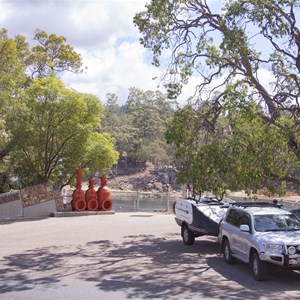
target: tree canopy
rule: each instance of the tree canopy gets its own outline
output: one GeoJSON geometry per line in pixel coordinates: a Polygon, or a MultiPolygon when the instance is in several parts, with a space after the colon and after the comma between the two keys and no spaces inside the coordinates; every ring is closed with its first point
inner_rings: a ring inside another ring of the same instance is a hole
{"type": "Polygon", "coordinates": [[[75,73],[79,72],[82,64],[80,55],[74,51],[73,47],[67,44],[66,43],[66,38],[62,36],[58,36],[54,34],[48,35],[45,31],[37,30],[34,38],[38,43],[36,46],[32,47],[32,53],[30,59],[30,64],[29,68],[31,72],[31,77],[40,77],[46,76],[54,72],[61,72],[66,71],[75,72],[75,73]]]}
{"type": "Polygon", "coordinates": [[[297,22],[300,2],[293,0],[232,0],[224,1],[221,8],[214,3],[203,0],[152,0],[146,7],[146,11],[136,14],[134,21],[142,35],[141,43],[152,51],[154,65],[158,66],[169,57],[165,77],[170,96],[175,97],[180,93],[182,85],[188,82],[191,76],[197,77],[199,82],[189,101],[189,106],[178,111],[169,126],[167,137],[169,142],[177,145],[177,158],[182,162],[181,180],[193,183],[201,190],[221,190],[241,188],[254,191],[265,186],[272,193],[282,193],[287,185],[298,190],[300,186],[299,175],[300,150],[299,145],[300,42],[300,32],[297,22]],[[189,124],[185,118],[193,120],[189,124]]]}
{"type": "Polygon", "coordinates": [[[114,147],[114,141],[104,134],[97,133],[101,119],[102,107],[98,100],[95,96],[79,93],[65,88],[62,82],[54,76],[38,79],[34,79],[29,88],[25,90],[21,97],[24,107],[23,111],[19,111],[18,122],[13,128],[12,133],[17,141],[11,157],[13,161],[13,169],[23,185],[37,184],[43,182],[54,182],[59,179],[61,183],[65,183],[74,172],[76,166],[89,167],[95,170],[103,170],[109,168],[118,158],[116,150],[112,151],[114,147]]]}
{"type": "Polygon", "coordinates": [[[103,125],[102,130],[109,132],[116,140],[116,147],[126,164],[130,161],[134,163],[147,161],[156,164],[169,164],[174,162],[173,147],[167,144],[165,138],[165,130],[167,122],[171,117],[174,110],[172,101],[169,101],[163,93],[158,91],[146,91],[136,88],[130,88],[128,98],[125,104],[121,106],[117,104],[117,96],[111,94],[107,95],[107,102],[105,106],[103,125]]]}
{"type": "Polygon", "coordinates": [[[49,35],[43,31],[37,30],[34,38],[38,43],[30,48],[24,36],[18,35],[13,39],[9,37],[6,30],[2,29],[0,33],[0,156],[1,163],[0,174],[0,192],[8,190],[12,187],[12,178],[16,181],[19,186],[26,186],[40,183],[49,182],[60,186],[71,181],[74,176],[76,168],[80,166],[88,170],[107,172],[118,159],[118,152],[114,149],[115,140],[107,133],[99,133],[103,114],[103,106],[96,96],[77,92],[65,86],[58,74],[65,71],[79,72],[82,64],[80,55],[66,42],[66,38],[53,34],[49,35]]]}

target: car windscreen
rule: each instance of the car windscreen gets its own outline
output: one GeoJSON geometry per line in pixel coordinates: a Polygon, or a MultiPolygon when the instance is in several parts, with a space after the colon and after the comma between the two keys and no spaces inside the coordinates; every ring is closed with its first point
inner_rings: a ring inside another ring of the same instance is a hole
{"type": "Polygon", "coordinates": [[[271,214],[269,215],[258,215],[254,216],[254,228],[255,230],[260,232],[267,231],[289,231],[300,230],[300,222],[298,218],[294,215],[292,214],[271,214]]]}

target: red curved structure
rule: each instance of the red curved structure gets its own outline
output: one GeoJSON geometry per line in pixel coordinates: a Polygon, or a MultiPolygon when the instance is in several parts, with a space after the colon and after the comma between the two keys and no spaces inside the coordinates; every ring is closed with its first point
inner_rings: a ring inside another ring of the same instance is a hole
{"type": "Polygon", "coordinates": [[[77,180],[76,189],[73,191],[71,204],[73,212],[74,211],[85,211],[86,209],[86,204],[84,191],[82,189],[82,170],[81,168],[77,168],[76,171],[76,178],[77,180]]]}
{"type": "Polygon", "coordinates": [[[101,209],[104,211],[108,211],[112,210],[112,203],[111,199],[106,199],[108,200],[104,200],[101,205],[101,209]]]}
{"type": "Polygon", "coordinates": [[[91,177],[89,180],[89,187],[87,191],[86,192],[85,197],[87,205],[87,209],[91,211],[95,211],[98,210],[99,206],[99,203],[97,199],[97,194],[95,190],[94,189],[94,185],[95,179],[91,177]]]}
{"type": "Polygon", "coordinates": [[[110,211],[112,208],[112,202],[110,198],[110,191],[108,187],[106,186],[107,182],[107,180],[106,176],[100,176],[101,184],[97,192],[97,196],[99,205],[99,209],[103,210],[104,211],[110,211]]]}

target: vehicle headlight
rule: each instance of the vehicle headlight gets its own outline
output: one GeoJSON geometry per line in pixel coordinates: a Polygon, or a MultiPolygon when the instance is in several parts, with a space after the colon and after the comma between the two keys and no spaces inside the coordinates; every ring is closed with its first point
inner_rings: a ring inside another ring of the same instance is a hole
{"type": "Polygon", "coordinates": [[[290,246],[289,248],[288,246],[288,254],[293,255],[295,255],[297,250],[296,249],[294,246],[290,246]]]}
{"type": "Polygon", "coordinates": [[[281,244],[277,244],[263,243],[263,247],[264,247],[266,253],[278,254],[282,254],[284,249],[283,245],[281,244]]]}

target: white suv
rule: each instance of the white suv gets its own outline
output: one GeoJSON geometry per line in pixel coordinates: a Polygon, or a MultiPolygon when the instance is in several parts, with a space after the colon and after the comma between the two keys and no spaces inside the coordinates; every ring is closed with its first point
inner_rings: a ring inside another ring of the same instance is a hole
{"type": "Polygon", "coordinates": [[[300,220],[292,213],[275,205],[267,203],[244,202],[242,203],[236,203],[229,207],[224,218],[220,224],[219,238],[221,243],[224,260],[228,264],[232,263],[236,259],[251,265],[254,278],[259,281],[266,278],[268,267],[272,264],[288,269],[300,269],[300,220]]]}

